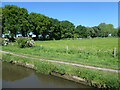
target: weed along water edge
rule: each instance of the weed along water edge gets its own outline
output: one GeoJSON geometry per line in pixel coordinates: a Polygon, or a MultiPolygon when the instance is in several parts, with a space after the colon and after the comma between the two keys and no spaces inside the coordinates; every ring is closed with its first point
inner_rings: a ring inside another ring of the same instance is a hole
{"type": "Polygon", "coordinates": [[[57,77],[50,75],[43,74],[41,73],[37,73],[33,70],[23,67],[13,64],[6,62],[1,63],[3,64],[3,69],[2,67],[3,75],[2,73],[3,79],[3,88],[93,88],[88,86],[78,83],[80,84],[70,81],[57,77]]]}

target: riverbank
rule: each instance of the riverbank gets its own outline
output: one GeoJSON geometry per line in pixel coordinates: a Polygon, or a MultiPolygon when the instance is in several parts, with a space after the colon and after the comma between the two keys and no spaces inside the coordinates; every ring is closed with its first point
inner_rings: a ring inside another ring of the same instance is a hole
{"type": "Polygon", "coordinates": [[[60,77],[47,74],[43,74],[35,71],[36,70],[30,69],[25,67],[10,63],[6,62],[2,62],[2,88],[89,88],[94,89],[92,86],[92,88],[88,86],[78,83],[68,80],[61,78],[60,77]]]}
{"type": "Polygon", "coordinates": [[[70,80],[80,83],[81,83],[91,86],[99,88],[119,88],[119,82],[118,73],[114,72],[104,71],[95,70],[79,67],[68,65],[54,63],[46,61],[34,60],[29,58],[25,58],[21,57],[8,54],[3,54],[2,59],[4,61],[10,62],[13,63],[27,67],[34,69],[38,72],[45,73],[45,74],[49,74],[57,76],[70,80]]]}

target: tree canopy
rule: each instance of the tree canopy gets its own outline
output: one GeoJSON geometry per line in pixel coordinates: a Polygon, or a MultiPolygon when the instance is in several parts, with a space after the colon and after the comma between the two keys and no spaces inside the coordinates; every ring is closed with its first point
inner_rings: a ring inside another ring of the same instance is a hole
{"type": "Polygon", "coordinates": [[[60,21],[57,19],[51,18],[42,14],[38,13],[33,13],[35,12],[28,13],[27,9],[19,7],[15,5],[5,5],[5,6],[0,8],[1,10],[2,8],[2,12],[0,12],[0,19],[2,22],[2,26],[0,26],[0,27],[2,30],[2,34],[7,34],[11,37],[16,37],[18,33],[19,34],[20,34],[24,37],[28,37],[30,33],[34,33],[32,34],[36,35],[36,40],[40,39],[43,40],[51,40],[55,39],[57,40],[67,38],[84,38],[93,37],[91,38],[98,37],[108,37],[110,35],[115,37],[116,36],[120,35],[118,31],[118,28],[113,28],[115,27],[111,24],[101,23],[97,26],[90,27],[86,27],[81,25],[76,26],[71,22],[66,20],[62,21],[60,21]]]}

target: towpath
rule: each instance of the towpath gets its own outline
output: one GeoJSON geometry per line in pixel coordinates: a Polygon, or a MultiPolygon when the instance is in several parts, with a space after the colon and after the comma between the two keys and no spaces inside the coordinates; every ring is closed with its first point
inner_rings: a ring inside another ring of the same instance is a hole
{"type": "Polygon", "coordinates": [[[105,71],[118,72],[120,72],[120,70],[107,68],[95,67],[96,66],[85,65],[73,63],[61,61],[51,60],[42,59],[34,57],[32,57],[24,55],[17,54],[10,52],[0,50],[0,52],[13,55],[21,57],[33,59],[45,61],[56,63],[68,64],[69,65],[81,67],[92,69],[100,70],[105,71]]]}

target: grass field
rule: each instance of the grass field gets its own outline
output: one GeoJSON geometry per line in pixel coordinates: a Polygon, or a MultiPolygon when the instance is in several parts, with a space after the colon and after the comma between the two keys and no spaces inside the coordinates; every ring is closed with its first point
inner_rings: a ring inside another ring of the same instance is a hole
{"type": "MultiPolygon", "coordinates": [[[[88,39],[70,40],[63,40],[45,41],[35,41],[36,45],[35,47],[27,48],[22,48],[18,47],[17,43],[11,43],[10,45],[2,47],[2,50],[13,52],[19,54],[25,54],[26,56],[43,58],[46,59],[58,60],[62,61],[78,63],[87,65],[91,65],[100,67],[104,67],[109,68],[118,69],[118,38],[96,38],[92,39],[88,39]],[[113,49],[116,48],[116,56],[114,57],[113,53],[113,49]],[[65,47],[68,46],[68,48],[65,47]]],[[[61,64],[53,63],[45,61],[34,60],[26,58],[15,56],[8,54],[3,54],[2,57],[3,60],[9,61],[13,60],[18,61],[30,63],[34,64],[37,68],[37,71],[42,73],[46,73],[48,74],[53,71],[58,72],[64,74],[69,74],[78,76],[85,79],[89,81],[89,80],[91,81],[100,83],[102,85],[107,85],[107,87],[112,88],[119,88],[119,80],[118,73],[114,72],[103,71],[90,69],[79,67],[61,64]]]]}
{"type": "Polygon", "coordinates": [[[35,41],[36,45],[35,47],[29,48],[19,48],[16,43],[11,43],[11,44],[7,46],[3,46],[3,50],[12,52],[21,54],[25,54],[29,56],[37,57],[47,59],[58,60],[62,61],[78,63],[88,65],[103,67],[109,68],[118,69],[118,38],[108,37],[110,38],[100,38],[88,39],[70,40],[63,40],[45,41],[35,41]],[[117,53],[115,57],[114,58],[113,51],[114,47],[115,48],[117,49],[117,53]]]}
{"type": "Polygon", "coordinates": [[[56,40],[52,41],[54,40],[48,41],[36,41],[36,44],[37,46],[42,45],[46,47],[55,48],[66,48],[66,46],[67,46],[72,49],[90,49],[101,50],[108,51],[112,49],[113,51],[113,48],[116,48],[114,47],[118,48],[118,38],[108,37],[110,38],[100,38],[86,39],[71,40],[56,40]]]}

